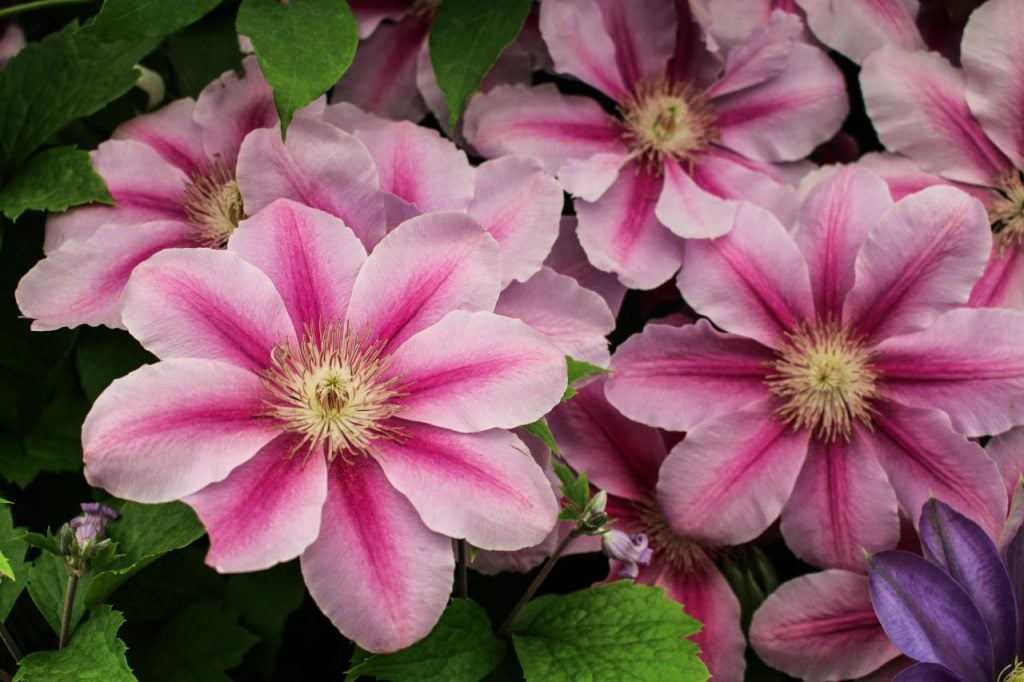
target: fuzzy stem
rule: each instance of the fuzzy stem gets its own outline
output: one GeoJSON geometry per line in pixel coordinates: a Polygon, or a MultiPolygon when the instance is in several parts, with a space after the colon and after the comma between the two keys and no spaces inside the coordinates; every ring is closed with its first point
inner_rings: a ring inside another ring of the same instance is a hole
{"type": "Polygon", "coordinates": [[[534,595],[553,568],[570,543],[584,533],[581,529],[577,528],[565,537],[546,561],[537,575],[501,625],[497,632],[499,638],[507,638],[508,631],[516,617],[534,595]]]}
{"type": "Polygon", "coordinates": [[[0,638],[10,653],[13,659],[16,663],[20,661],[23,655],[4,623],[0,622],[0,638]]]}
{"type": "Polygon", "coordinates": [[[21,13],[54,7],[64,5],[89,4],[93,0],[36,0],[24,3],[5,8],[0,9],[0,18],[21,13]]]}
{"type": "Polygon", "coordinates": [[[69,573],[69,577],[64,605],[59,643],[59,649],[63,649],[68,643],[70,639],[72,615],[76,590],[79,578],[75,573],[69,573]]]}
{"type": "Polygon", "coordinates": [[[468,571],[469,555],[467,543],[463,538],[456,541],[456,561],[458,594],[460,598],[464,599],[468,598],[468,571]]]}

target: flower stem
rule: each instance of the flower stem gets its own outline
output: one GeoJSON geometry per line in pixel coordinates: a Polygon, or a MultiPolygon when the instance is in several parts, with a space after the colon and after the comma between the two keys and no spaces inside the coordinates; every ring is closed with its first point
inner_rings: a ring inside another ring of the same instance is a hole
{"type": "Polygon", "coordinates": [[[13,659],[16,663],[20,661],[23,655],[4,623],[0,622],[0,638],[10,653],[13,659]]]}
{"type": "Polygon", "coordinates": [[[59,649],[63,649],[68,643],[70,639],[72,615],[74,604],[75,595],[79,578],[75,573],[69,573],[69,577],[64,605],[59,643],[59,649]]]}
{"type": "Polygon", "coordinates": [[[0,9],[0,18],[20,13],[43,9],[50,7],[65,5],[86,4],[91,3],[93,0],[35,0],[33,1],[24,3],[0,9]]]}
{"type": "Polygon", "coordinates": [[[465,539],[460,539],[456,541],[456,560],[458,591],[459,597],[464,599],[468,598],[468,547],[465,539]]]}
{"type": "Polygon", "coordinates": [[[581,529],[576,528],[565,537],[546,561],[537,575],[506,618],[497,631],[497,637],[502,638],[507,637],[508,631],[516,617],[534,595],[553,568],[556,563],[572,541],[584,533],[581,529]]]}

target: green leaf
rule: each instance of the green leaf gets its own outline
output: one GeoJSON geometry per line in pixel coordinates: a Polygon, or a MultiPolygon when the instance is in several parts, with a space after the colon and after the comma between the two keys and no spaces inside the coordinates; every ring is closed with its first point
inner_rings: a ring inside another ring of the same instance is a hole
{"type": "Polygon", "coordinates": [[[438,83],[445,96],[449,111],[449,123],[454,127],[462,113],[469,96],[475,91],[502,53],[515,39],[522,28],[532,4],[532,0],[502,0],[498,2],[483,2],[479,0],[444,0],[437,13],[429,38],[429,47],[431,59],[438,83]]]}
{"type": "Polygon", "coordinates": [[[470,600],[455,598],[450,604],[435,627],[427,637],[406,649],[390,654],[372,655],[362,660],[349,671],[349,678],[364,675],[395,682],[410,682],[429,679],[445,680],[449,682],[477,682],[497,666],[505,655],[506,645],[493,635],[489,618],[481,606],[470,600]]]}
{"type": "Polygon", "coordinates": [[[264,571],[229,576],[225,595],[226,603],[242,615],[243,623],[263,638],[277,638],[283,631],[285,622],[289,615],[300,607],[306,593],[302,577],[296,562],[289,562],[264,571]]]}
{"type": "MultiPolygon", "coordinates": [[[[55,634],[59,634],[68,580],[68,575],[63,558],[54,554],[43,552],[30,565],[27,572],[27,589],[32,600],[55,634]]],[[[80,579],[73,604],[71,622],[74,627],[85,613],[85,595],[92,577],[88,574],[80,579]]]]}
{"type": "Polygon", "coordinates": [[[197,97],[204,87],[228,70],[240,71],[241,56],[234,24],[234,14],[218,11],[183,31],[168,36],[165,42],[165,50],[176,76],[181,94],[197,97]]]}
{"type": "Polygon", "coordinates": [[[75,147],[65,146],[45,150],[31,157],[0,191],[0,209],[10,220],[15,221],[27,210],[61,212],[72,206],[95,202],[110,204],[114,203],[101,177],[93,170],[88,153],[75,147]]]}
{"type": "Polygon", "coordinates": [[[13,577],[9,580],[0,581],[0,621],[5,620],[25,587],[27,582],[25,573],[27,568],[24,558],[28,548],[28,544],[21,540],[22,529],[14,527],[11,509],[5,505],[0,508],[0,551],[7,561],[9,570],[13,577]]]}
{"type": "Polygon", "coordinates": [[[243,0],[239,9],[236,24],[239,33],[250,38],[264,74],[274,93],[275,105],[280,117],[283,136],[295,111],[308,104],[335,84],[351,65],[359,38],[354,17],[345,0],[295,0],[287,4],[274,0],[243,0]]]}
{"type": "Polygon", "coordinates": [[[148,38],[105,42],[96,36],[76,31],[73,24],[62,30],[49,35],[38,43],[30,43],[0,71],[0,165],[0,174],[11,170],[71,121],[95,112],[130,89],[136,81],[138,73],[134,65],[157,44],[157,40],[148,38]]]}
{"type": "Polygon", "coordinates": [[[156,358],[142,348],[140,344],[125,331],[102,328],[91,328],[84,331],[76,350],[75,362],[82,387],[89,399],[94,400],[114,379],[119,378],[146,363],[154,362],[156,358]]]}
{"type": "Polygon", "coordinates": [[[576,395],[577,391],[573,386],[578,382],[592,375],[603,373],[607,373],[608,369],[586,362],[577,360],[568,355],[566,356],[567,368],[567,377],[568,381],[566,390],[562,397],[563,401],[570,399],[576,395]]]}
{"type": "Polygon", "coordinates": [[[230,682],[231,678],[224,673],[240,664],[245,654],[258,639],[238,623],[238,614],[217,602],[199,602],[184,609],[164,627],[151,646],[148,655],[139,668],[139,676],[147,682],[230,682]]]}
{"type": "Polygon", "coordinates": [[[221,0],[175,0],[171,2],[164,0],[105,0],[101,10],[94,19],[83,31],[100,36],[107,40],[116,39],[150,37],[161,37],[173,33],[198,20],[219,4],[221,0]]]}
{"type": "Polygon", "coordinates": [[[126,646],[116,635],[124,620],[121,614],[107,606],[102,606],[93,611],[89,619],[77,630],[66,648],[58,651],[41,651],[30,654],[21,660],[18,671],[14,678],[15,682],[52,682],[58,680],[62,682],[135,682],[136,678],[129,667],[125,656],[126,646]]]}
{"type": "Polygon", "coordinates": [[[558,682],[585,679],[625,679],[656,682],[665,680],[702,681],[709,678],[707,669],[699,659],[697,646],[685,638],[700,631],[700,623],[685,614],[678,603],[665,597],[663,589],[621,581],[564,595],[547,595],[530,602],[512,624],[513,643],[528,681],[558,682]]]}
{"type": "Polygon", "coordinates": [[[203,535],[204,529],[193,511],[185,504],[178,502],[151,505],[127,502],[120,508],[120,518],[108,526],[108,536],[118,544],[118,550],[123,553],[120,566],[94,574],[86,591],[86,604],[91,607],[103,601],[125,581],[143,568],[168,552],[187,546],[203,535]]]}
{"type": "Polygon", "coordinates": [[[546,421],[542,418],[537,421],[520,427],[539,439],[554,453],[560,456],[557,443],[546,421]]]}

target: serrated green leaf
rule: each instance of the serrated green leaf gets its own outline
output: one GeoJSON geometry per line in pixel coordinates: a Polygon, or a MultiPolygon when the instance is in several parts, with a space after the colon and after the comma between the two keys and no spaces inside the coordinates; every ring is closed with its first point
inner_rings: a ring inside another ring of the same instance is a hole
{"type": "Polygon", "coordinates": [[[150,649],[147,657],[139,666],[140,677],[147,682],[230,682],[232,678],[224,673],[239,664],[248,650],[259,640],[238,623],[238,614],[217,602],[200,602],[187,607],[174,617],[159,634],[150,649]]]}
{"type": "Polygon", "coordinates": [[[117,632],[124,621],[122,615],[106,606],[101,606],[93,611],[89,619],[76,630],[67,647],[58,651],[41,651],[29,654],[22,659],[17,673],[14,678],[15,682],[134,682],[136,678],[129,667],[125,656],[126,646],[117,637],[117,632]]]}
{"type": "Polygon", "coordinates": [[[83,30],[108,40],[115,39],[150,37],[160,37],[173,33],[198,20],[216,7],[222,0],[175,0],[171,2],[164,0],[105,0],[100,12],[83,30]]]}
{"type": "Polygon", "coordinates": [[[607,373],[608,369],[586,362],[577,360],[568,355],[566,356],[567,370],[567,378],[568,382],[566,390],[562,397],[562,401],[568,400],[574,397],[579,392],[573,387],[576,383],[588,377],[596,374],[607,373]]]}
{"type": "Polygon", "coordinates": [[[75,362],[82,388],[90,400],[94,400],[114,379],[119,378],[146,363],[154,362],[156,358],[142,348],[140,344],[125,331],[103,328],[90,328],[84,332],[76,349],[75,362]]]}
{"type": "Polygon", "coordinates": [[[449,682],[477,682],[497,666],[505,655],[506,645],[493,635],[489,618],[481,606],[470,600],[455,598],[450,604],[435,627],[427,637],[406,649],[390,654],[370,655],[353,666],[347,675],[351,678],[363,675],[394,682],[410,682],[429,679],[445,680],[449,682]]]}
{"type": "Polygon", "coordinates": [[[136,81],[138,72],[134,67],[141,57],[154,48],[158,41],[150,38],[110,41],[77,30],[73,24],[49,36],[37,43],[30,43],[0,71],[0,168],[0,174],[9,172],[71,121],[92,114],[130,89],[136,81]]]}
{"type": "Polygon", "coordinates": [[[120,509],[120,518],[108,526],[108,536],[117,543],[118,549],[123,555],[116,567],[93,574],[86,590],[86,604],[91,607],[103,601],[127,579],[168,552],[187,546],[204,534],[204,528],[190,507],[179,502],[152,505],[127,502],[120,509]]]}
{"type": "Polygon", "coordinates": [[[560,456],[556,440],[547,423],[542,417],[539,421],[524,425],[520,428],[522,428],[539,439],[554,453],[560,456]]]}
{"type": "Polygon", "coordinates": [[[528,682],[568,682],[581,679],[625,679],[656,682],[667,680],[701,682],[708,679],[708,671],[699,659],[697,646],[685,638],[699,631],[700,623],[685,614],[678,603],[665,597],[663,589],[621,581],[564,595],[546,595],[528,603],[511,627],[514,646],[528,682]]]}
{"type": "MultiPolygon", "coordinates": [[[[60,632],[64,601],[69,577],[62,557],[44,551],[29,566],[27,572],[27,589],[32,600],[55,634],[60,632]]],[[[85,595],[92,577],[88,574],[80,579],[73,604],[71,622],[73,627],[79,622],[85,613],[85,595]]]]}
{"type": "Polygon", "coordinates": [[[7,560],[12,579],[0,581],[0,622],[6,619],[26,585],[26,572],[27,568],[24,558],[28,548],[28,544],[21,540],[22,529],[13,526],[12,512],[6,505],[0,508],[0,552],[7,560]]]}
{"type": "Polygon", "coordinates": [[[498,2],[482,2],[478,0],[444,0],[438,10],[429,38],[430,55],[436,77],[448,105],[450,125],[454,127],[462,113],[469,96],[475,91],[505,49],[515,40],[523,26],[532,4],[532,0],[502,0],[498,2]]]}
{"type": "Polygon", "coordinates": [[[10,220],[15,221],[27,210],[60,212],[77,205],[89,203],[114,203],[101,177],[93,170],[88,153],[75,147],[65,146],[45,150],[32,156],[27,161],[0,191],[0,209],[10,220]]]}
{"type": "Polygon", "coordinates": [[[265,76],[273,91],[275,103],[281,122],[283,136],[294,112],[311,102],[334,85],[351,65],[358,41],[358,33],[355,19],[345,0],[305,0],[283,3],[273,0],[243,0],[239,9],[236,24],[239,33],[249,37],[265,76]]]}

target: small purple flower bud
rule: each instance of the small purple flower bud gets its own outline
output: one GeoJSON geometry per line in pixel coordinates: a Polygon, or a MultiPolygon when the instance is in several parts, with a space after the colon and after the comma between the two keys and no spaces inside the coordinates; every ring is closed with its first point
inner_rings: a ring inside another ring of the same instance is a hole
{"type": "Polygon", "coordinates": [[[105,538],[107,524],[119,516],[115,510],[100,503],[93,502],[80,504],[83,514],[70,520],[70,526],[74,531],[77,542],[81,547],[90,542],[97,542],[105,538]]]}
{"type": "Polygon", "coordinates": [[[602,536],[602,548],[605,555],[612,559],[623,562],[624,566],[618,577],[631,579],[637,577],[640,565],[648,565],[652,557],[652,550],[649,546],[648,536],[644,533],[629,534],[611,529],[602,536]]]}

